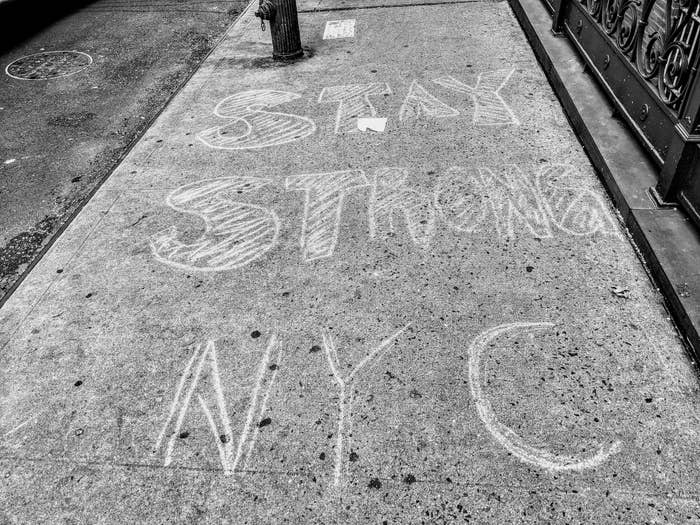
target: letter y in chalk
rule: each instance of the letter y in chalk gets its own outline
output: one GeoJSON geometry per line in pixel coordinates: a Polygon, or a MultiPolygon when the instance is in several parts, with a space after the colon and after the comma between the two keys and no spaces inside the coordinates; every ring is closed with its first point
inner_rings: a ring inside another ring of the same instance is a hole
{"type": "Polygon", "coordinates": [[[365,367],[379,360],[393,342],[410,326],[406,325],[391,336],[383,341],[375,348],[356,366],[346,375],[341,374],[341,369],[335,344],[330,333],[326,332],[323,335],[324,350],[328,361],[331,372],[339,388],[339,412],[335,451],[334,478],[333,487],[338,488],[341,484],[343,474],[347,467],[347,462],[344,457],[344,443],[348,438],[349,432],[345,429],[352,425],[352,407],[354,400],[354,381],[358,373],[365,367]]]}

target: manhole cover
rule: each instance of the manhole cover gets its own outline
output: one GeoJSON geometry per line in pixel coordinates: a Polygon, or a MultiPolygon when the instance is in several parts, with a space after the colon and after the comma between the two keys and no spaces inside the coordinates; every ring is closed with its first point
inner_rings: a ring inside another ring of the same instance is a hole
{"type": "Polygon", "coordinates": [[[26,80],[45,80],[72,75],[84,69],[92,64],[92,57],[88,54],[76,51],[55,51],[51,52],[44,52],[26,56],[18,59],[7,66],[5,71],[10,76],[17,79],[26,80]]]}

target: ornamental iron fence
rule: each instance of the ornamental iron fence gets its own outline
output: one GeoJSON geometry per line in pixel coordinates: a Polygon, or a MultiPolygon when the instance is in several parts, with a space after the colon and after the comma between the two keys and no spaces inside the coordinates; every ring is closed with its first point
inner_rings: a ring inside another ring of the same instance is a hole
{"type": "Polygon", "coordinates": [[[629,125],[659,167],[659,181],[655,191],[661,201],[678,201],[700,227],[700,79],[697,74],[700,58],[700,0],[543,0],[553,16],[553,32],[567,35],[614,104],[618,113],[629,125]]]}

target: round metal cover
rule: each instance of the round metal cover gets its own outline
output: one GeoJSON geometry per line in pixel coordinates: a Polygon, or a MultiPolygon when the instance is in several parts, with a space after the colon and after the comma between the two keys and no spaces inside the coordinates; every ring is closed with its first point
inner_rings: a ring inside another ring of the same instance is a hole
{"type": "Polygon", "coordinates": [[[92,57],[88,54],[76,51],[53,51],[51,52],[43,52],[22,57],[14,61],[7,66],[5,71],[7,75],[20,80],[47,80],[71,75],[81,71],[93,63],[92,57]]]}

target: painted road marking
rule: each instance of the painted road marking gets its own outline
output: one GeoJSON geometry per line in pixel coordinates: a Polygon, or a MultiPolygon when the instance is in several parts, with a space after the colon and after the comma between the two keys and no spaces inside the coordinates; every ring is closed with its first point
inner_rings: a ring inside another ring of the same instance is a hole
{"type": "Polygon", "coordinates": [[[355,30],[355,19],[346,19],[340,20],[328,21],[326,24],[323,39],[353,38],[355,30]]]}

